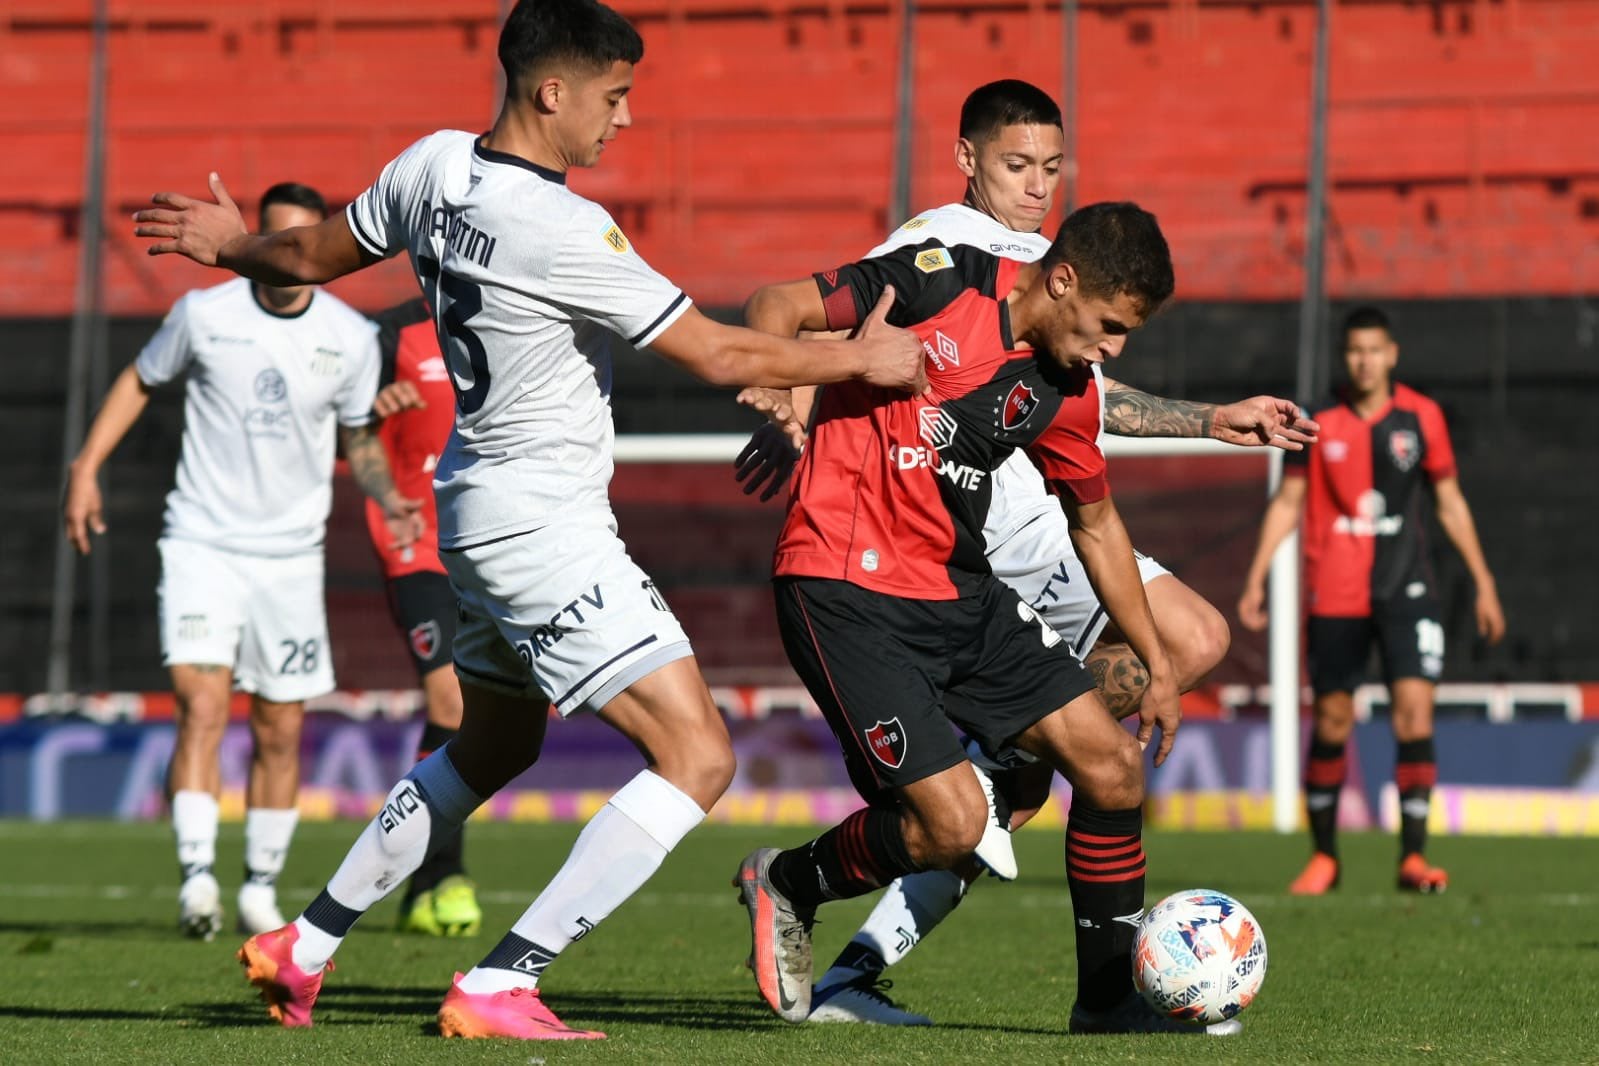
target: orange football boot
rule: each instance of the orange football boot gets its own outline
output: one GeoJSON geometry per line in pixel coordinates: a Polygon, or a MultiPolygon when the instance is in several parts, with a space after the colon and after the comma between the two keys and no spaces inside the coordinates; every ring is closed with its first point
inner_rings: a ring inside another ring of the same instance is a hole
{"type": "Polygon", "coordinates": [[[1430,865],[1421,853],[1412,853],[1404,857],[1400,865],[1398,875],[1398,886],[1399,890],[1430,894],[1442,893],[1448,888],[1448,875],[1444,869],[1430,865]]]}
{"type": "Polygon", "coordinates": [[[1289,894],[1315,896],[1324,894],[1338,886],[1341,872],[1339,861],[1327,853],[1315,852],[1302,871],[1289,886],[1289,894]]]}

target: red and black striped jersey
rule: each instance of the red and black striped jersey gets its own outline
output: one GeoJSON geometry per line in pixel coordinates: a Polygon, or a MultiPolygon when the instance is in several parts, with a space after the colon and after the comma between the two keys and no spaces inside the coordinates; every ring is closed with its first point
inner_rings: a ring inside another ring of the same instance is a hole
{"type": "Polygon", "coordinates": [[[1343,400],[1313,415],[1322,428],[1316,446],[1285,455],[1284,475],[1308,477],[1303,532],[1310,614],[1332,617],[1364,617],[1375,604],[1436,594],[1428,557],[1423,506],[1428,496],[1422,485],[1455,476],[1456,465],[1445,420],[1437,403],[1407,387],[1395,384],[1389,405],[1365,419],[1343,400]]]}
{"type": "Polygon", "coordinates": [[[1105,460],[1098,444],[1103,422],[1103,391],[1097,367],[1063,368],[1045,352],[1016,347],[1006,300],[1023,265],[967,246],[948,247],[932,240],[816,275],[831,329],[851,329],[866,317],[889,284],[896,292],[888,322],[915,332],[923,340],[930,395],[917,397],[852,381],[821,389],[810,436],[795,475],[786,521],[776,549],[775,574],[840,579],[877,591],[913,599],[955,599],[974,592],[988,570],[981,533],[990,500],[990,475],[1014,450],[1024,449],[1053,491],[1090,504],[1108,495],[1105,460]]]}
{"type": "Polygon", "coordinates": [[[393,549],[381,508],[369,498],[366,503],[367,528],[387,579],[424,571],[445,572],[438,555],[438,522],[433,485],[434,471],[454,423],[455,395],[437,337],[434,321],[423,299],[416,299],[375,314],[382,364],[380,387],[401,380],[414,382],[426,407],[406,411],[383,420],[376,432],[385,449],[397,490],[404,496],[423,501],[424,531],[419,539],[405,549],[393,549]]]}

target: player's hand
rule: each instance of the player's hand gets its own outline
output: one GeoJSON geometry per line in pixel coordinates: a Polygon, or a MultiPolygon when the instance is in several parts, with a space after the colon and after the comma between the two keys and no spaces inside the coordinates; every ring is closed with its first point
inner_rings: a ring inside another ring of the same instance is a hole
{"type": "Polygon", "coordinates": [[[1246,582],[1237,605],[1237,614],[1244,627],[1253,632],[1263,631],[1268,623],[1268,613],[1266,607],[1266,590],[1263,582],[1246,582]]]}
{"type": "Polygon", "coordinates": [[[778,425],[769,422],[759,426],[735,460],[735,479],[743,484],[743,494],[750,495],[763,488],[759,498],[763,503],[775,496],[788,479],[799,457],[799,452],[778,425]]]}
{"type": "Polygon", "coordinates": [[[95,473],[82,470],[75,463],[70,470],[63,506],[65,536],[81,555],[88,555],[91,549],[90,534],[105,534],[107,527],[103,518],[103,500],[95,473]]]}
{"type": "Polygon", "coordinates": [[[397,491],[391,491],[380,503],[385,515],[385,523],[392,538],[390,549],[403,549],[415,543],[425,531],[425,524],[422,513],[423,501],[403,496],[397,491]]]}
{"type": "Polygon", "coordinates": [[[1288,451],[1299,451],[1318,440],[1319,424],[1303,415],[1299,407],[1291,401],[1269,396],[1257,396],[1231,404],[1218,406],[1213,420],[1212,437],[1230,444],[1247,447],[1268,446],[1288,451]]]}
{"type": "Polygon", "coordinates": [[[760,387],[747,387],[739,392],[736,398],[738,403],[762,414],[768,422],[781,430],[795,451],[803,449],[806,436],[806,428],[793,407],[791,390],[760,387]]]}
{"type": "Polygon", "coordinates": [[[386,419],[407,410],[422,409],[427,406],[419,390],[413,381],[401,380],[386,386],[377,393],[373,403],[373,413],[380,419],[386,419]]]}
{"type": "Polygon", "coordinates": [[[892,285],[886,286],[877,304],[862,323],[856,334],[857,343],[869,346],[868,369],[860,376],[868,384],[905,391],[913,395],[923,395],[929,391],[925,368],[925,355],[921,340],[913,333],[887,324],[886,317],[894,302],[895,294],[892,285]]]}
{"type": "Polygon", "coordinates": [[[1136,736],[1141,749],[1146,751],[1153,738],[1153,732],[1158,727],[1161,735],[1154,759],[1154,766],[1162,765],[1173,746],[1180,724],[1182,714],[1178,689],[1174,678],[1168,673],[1152,678],[1139,709],[1139,726],[1136,736]]]}
{"type": "Polygon", "coordinates": [[[1502,609],[1495,586],[1491,583],[1478,588],[1476,597],[1475,608],[1476,621],[1478,634],[1490,644],[1497,644],[1504,636],[1506,625],[1502,609]]]}
{"type": "Polygon", "coordinates": [[[151,198],[156,207],[143,209],[134,214],[136,236],[159,238],[146,251],[150,256],[178,253],[206,266],[216,266],[221,249],[233,239],[249,234],[242,215],[217,174],[213,171],[207,180],[215,203],[195,199],[179,193],[161,192],[151,198]]]}

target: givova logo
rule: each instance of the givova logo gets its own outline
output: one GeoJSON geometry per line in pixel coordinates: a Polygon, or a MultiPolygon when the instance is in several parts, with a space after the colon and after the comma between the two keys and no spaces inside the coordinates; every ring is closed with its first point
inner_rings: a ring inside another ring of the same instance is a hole
{"type": "Polygon", "coordinates": [[[385,803],[379,815],[379,825],[385,833],[391,832],[412,814],[423,806],[423,801],[414,783],[407,781],[402,788],[385,803]]]}

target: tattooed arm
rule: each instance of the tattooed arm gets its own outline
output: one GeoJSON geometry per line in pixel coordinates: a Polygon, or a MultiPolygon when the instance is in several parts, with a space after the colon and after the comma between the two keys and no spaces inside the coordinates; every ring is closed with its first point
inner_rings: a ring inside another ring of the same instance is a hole
{"type": "Polygon", "coordinates": [[[353,479],[364,494],[376,502],[383,509],[387,526],[394,537],[393,547],[402,548],[414,542],[422,533],[421,502],[401,495],[395,486],[383,446],[371,426],[340,426],[340,439],[353,479]]]}
{"type": "Polygon", "coordinates": [[[1304,416],[1293,402],[1263,395],[1226,405],[1169,399],[1156,396],[1107,378],[1105,382],[1105,430],[1121,436],[1209,438],[1240,446],[1270,446],[1295,452],[1315,441],[1319,425],[1304,416]]]}

